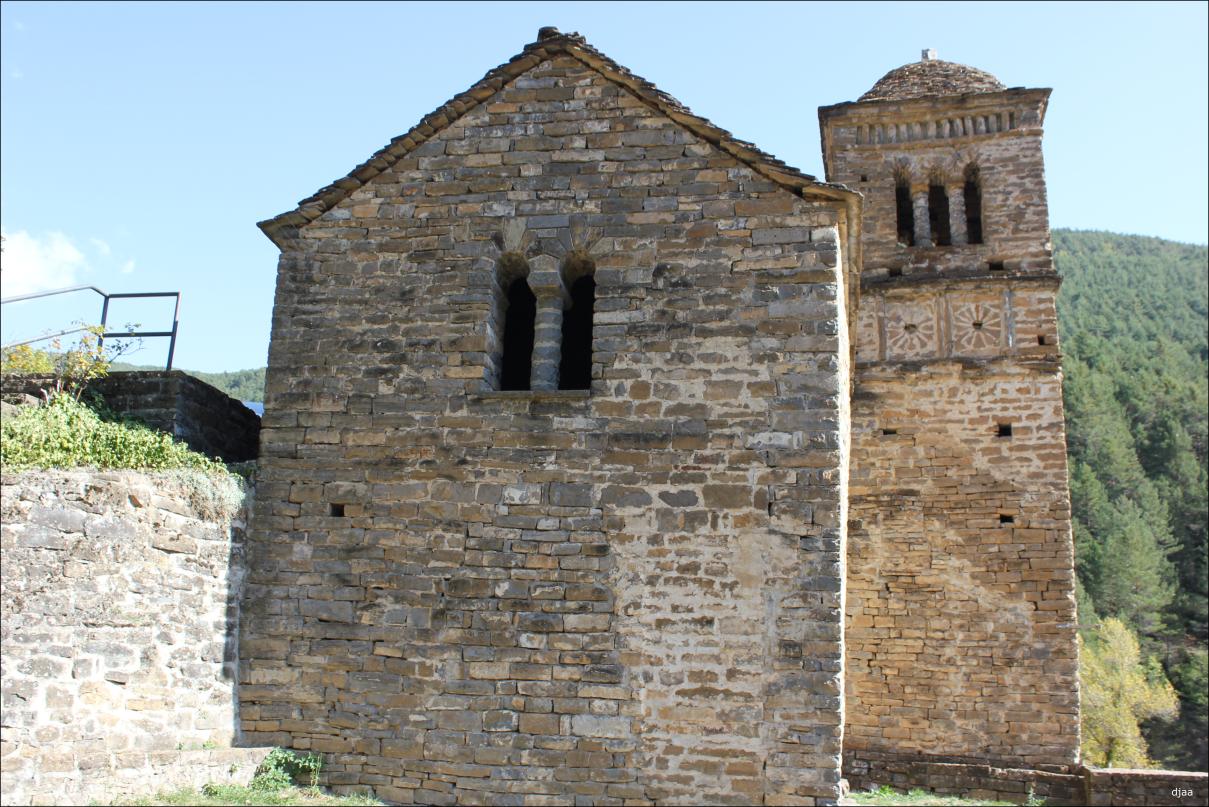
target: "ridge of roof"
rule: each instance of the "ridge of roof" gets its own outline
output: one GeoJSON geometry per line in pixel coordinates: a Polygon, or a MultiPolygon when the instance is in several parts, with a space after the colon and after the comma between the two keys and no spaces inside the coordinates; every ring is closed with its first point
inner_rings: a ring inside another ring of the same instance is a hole
{"type": "Polygon", "coordinates": [[[595,49],[578,32],[562,33],[553,28],[541,28],[538,38],[510,60],[488,71],[483,78],[430,113],[404,134],[396,137],[347,174],[300,201],[296,208],[258,223],[258,227],[280,248],[289,231],[315,220],[464,114],[493,96],[509,82],[556,55],[566,54],[626,89],[667,117],[777,184],[799,195],[809,194],[837,201],[856,198],[860,195],[841,184],[822,181],[793,167],[695,114],[673,97],[595,49]]]}

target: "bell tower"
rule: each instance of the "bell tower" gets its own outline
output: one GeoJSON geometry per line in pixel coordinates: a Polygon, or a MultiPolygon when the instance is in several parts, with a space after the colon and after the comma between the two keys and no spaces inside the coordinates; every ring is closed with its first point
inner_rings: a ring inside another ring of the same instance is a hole
{"type": "Polygon", "coordinates": [[[854,377],[846,592],[845,773],[855,786],[884,780],[886,766],[927,772],[930,764],[966,762],[1001,767],[1036,768],[1077,763],[1079,732],[1073,558],[1055,298],[1060,283],[1052,262],[1042,150],[1042,127],[1050,89],[1007,88],[988,72],[937,58],[927,49],[920,60],[889,72],[858,100],[819,109],[826,176],[863,194],[861,275],[854,377]]]}

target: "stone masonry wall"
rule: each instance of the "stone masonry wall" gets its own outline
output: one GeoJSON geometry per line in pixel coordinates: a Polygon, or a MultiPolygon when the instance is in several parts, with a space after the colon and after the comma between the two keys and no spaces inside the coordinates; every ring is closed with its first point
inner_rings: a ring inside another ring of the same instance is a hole
{"type": "Polygon", "coordinates": [[[1202,772],[1124,769],[1091,769],[1083,768],[1082,772],[1085,782],[1085,796],[1083,803],[1097,807],[1138,807],[1156,805],[1199,805],[1209,802],[1209,774],[1202,772]]]}
{"type": "Polygon", "coordinates": [[[242,655],[241,716],[249,739],[324,752],[331,787],[372,787],[380,798],[407,803],[827,803],[838,798],[841,733],[841,640],[848,358],[836,208],[789,194],[700,139],[573,56],[544,60],[432,137],[286,242],[279,269],[242,655]],[[591,263],[597,287],[591,391],[491,392],[501,263],[543,271],[591,263]]]}
{"type": "Polygon", "coordinates": [[[862,280],[872,281],[888,277],[985,276],[993,262],[1004,265],[994,272],[1005,274],[1030,274],[1052,270],[1041,126],[1050,91],[1030,89],[955,97],[927,98],[898,102],[850,103],[820,108],[828,180],[845,184],[862,193],[862,280]],[[915,209],[916,232],[929,237],[927,199],[929,184],[940,184],[946,191],[954,240],[951,246],[901,246],[897,238],[896,183],[901,176],[908,183],[915,209]],[[981,244],[966,243],[964,184],[967,167],[977,166],[980,177],[983,239],[981,244]]]}
{"type": "Polygon", "coordinates": [[[845,749],[969,757],[1013,767],[1048,769],[1077,762],[1078,715],[1073,566],[1061,396],[1061,377],[1054,363],[966,359],[912,366],[881,364],[860,369],[853,409],[854,468],[851,483],[848,583],[847,683],[849,699],[845,749]],[[1000,425],[1011,425],[1011,436],[1000,436],[1000,425]]]}
{"type": "Polygon", "coordinates": [[[933,764],[1069,773],[1078,760],[1079,736],[1073,557],[1055,296],[1059,281],[1051,262],[1041,138],[1048,90],[1018,89],[897,101],[841,104],[820,110],[828,178],[860,189],[865,197],[862,237],[863,262],[853,398],[847,585],[845,770],[858,781],[870,767],[904,776],[933,764]],[[970,167],[978,168],[983,243],[968,243],[964,182],[970,167]],[[929,186],[945,189],[952,245],[934,243],[929,208],[929,186]],[[908,186],[914,211],[914,246],[898,239],[896,185],[908,186]]]}
{"type": "Polygon", "coordinates": [[[205,477],[160,473],[68,471],[4,474],[0,505],[2,548],[3,733],[1,747],[4,804],[79,803],[176,784],[201,771],[221,780],[233,761],[257,764],[243,752],[201,752],[202,744],[229,745],[236,732],[234,688],[238,610],[244,574],[242,492],[235,483],[216,484],[205,477]],[[178,759],[177,749],[197,751],[185,760],[178,759]]]}

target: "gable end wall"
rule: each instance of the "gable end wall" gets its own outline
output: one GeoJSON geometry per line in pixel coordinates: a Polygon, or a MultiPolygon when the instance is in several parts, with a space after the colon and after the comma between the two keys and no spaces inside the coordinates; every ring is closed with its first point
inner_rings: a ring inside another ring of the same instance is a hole
{"type": "Polygon", "coordinates": [[[373,788],[381,799],[418,803],[621,801],[826,804],[838,798],[842,724],[842,615],[849,354],[837,209],[793,196],[709,145],[575,59],[560,57],[537,66],[430,139],[300,232],[281,258],[273,330],[242,652],[241,715],[248,740],[328,753],[328,785],[373,788]],[[503,252],[560,263],[573,251],[592,257],[597,285],[591,393],[492,393],[488,388],[494,272],[503,252]]]}

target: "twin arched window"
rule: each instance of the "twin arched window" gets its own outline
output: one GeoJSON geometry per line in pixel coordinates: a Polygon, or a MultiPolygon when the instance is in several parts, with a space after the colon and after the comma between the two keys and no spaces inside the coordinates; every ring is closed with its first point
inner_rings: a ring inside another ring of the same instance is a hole
{"type": "Polygon", "coordinates": [[[502,258],[497,267],[496,305],[493,318],[499,347],[493,366],[500,390],[529,390],[542,386],[553,389],[547,369],[552,365],[557,368],[557,390],[590,389],[592,363],[592,330],[595,300],[594,264],[588,259],[576,256],[564,261],[556,289],[544,289],[540,297],[530,287],[528,266],[520,256],[510,255],[502,258]]]}
{"type": "MultiPolygon", "coordinates": [[[[947,246],[954,244],[954,232],[958,222],[953,222],[950,195],[942,178],[934,178],[929,183],[926,201],[929,229],[921,234],[917,228],[915,201],[908,176],[901,172],[896,174],[895,191],[897,240],[900,246],[910,247],[920,245],[947,246]]],[[[982,193],[980,173],[976,164],[970,164],[964,172],[961,199],[964,216],[964,236],[958,243],[983,244],[982,193]]]]}

